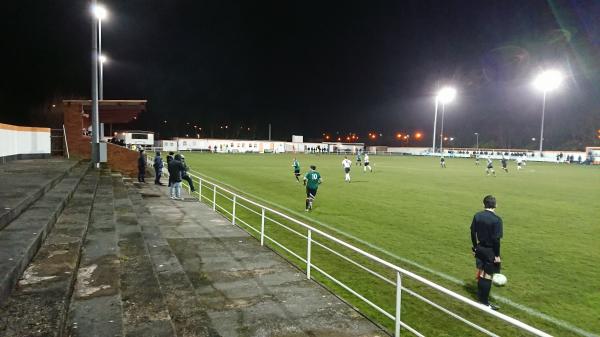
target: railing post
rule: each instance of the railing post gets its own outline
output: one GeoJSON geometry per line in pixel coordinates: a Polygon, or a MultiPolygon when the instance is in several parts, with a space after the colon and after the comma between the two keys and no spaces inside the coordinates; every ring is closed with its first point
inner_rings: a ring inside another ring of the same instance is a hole
{"type": "Polygon", "coordinates": [[[399,337],[400,335],[401,310],[401,299],[402,277],[400,273],[401,272],[397,272],[396,289],[396,302],[395,323],[395,332],[394,337],[399,337]]]}
{"type": "Polygon", "coordinates": [[[262,208],[261,217],[261,233],[260,240],[261,246],[264,246],[264,235],[265,217],[265,210],[266,209],[262,208]]]}
{"type": "Polygon", "coordinates": [[[198,198],[201,203],[202,201],[202,180],[201,178],[197,178],[199,179],[198,182],[198,190],[199,196],[198,198]]]}
{"type": "Polygon", "coordinates": [[[310,273],[311,275],[311,244],[312,240],[311,235],[312,231],[310,229],[308,230],[307,241],[307,279],[309,279],[311,278],[310,273]]]}
{"type": "Polygon", "coordinates": [[[236,196],[234,193],[233,198],[232,216],[232,225],[235,225],[236,215],[236,196]]]}
{"type": "Polygon", "coordinates": [[[216,194],[217,186],[215,185],[213,185],[213,211],[217,210],[216,209],[216,194]]]}

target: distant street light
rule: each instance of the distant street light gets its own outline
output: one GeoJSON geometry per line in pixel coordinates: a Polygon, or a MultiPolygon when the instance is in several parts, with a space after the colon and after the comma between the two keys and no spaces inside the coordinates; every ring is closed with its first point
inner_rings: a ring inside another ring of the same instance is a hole
{"type": "Polygon", "coordinates": [[[534,87],[539,90],[543,92],[543,96],[542,115],[541,123],[540,138],[539,148],[540,154],[543,150],[544,130],[544,122],[546,102],[546,97],[547,93],[556,89],[559,87],[563,80],[563,74],[557,70],[546,70],[538,75],[535,79],[533,83],[534,87]]]}
{"type": "MultiPolygon", "coordinates": [[[[441,130],[440,134],[443,135],[443,123],[445,111],[445,105],[453,101],[456,95],[456,89],[449,87],[443,87],[437,94],[435,98],[435,108],[434,121],[433,140],[432,151],[435,152],[435,142],[437,118],[438,109],[439,103],[442,103],[442,113],[441,130]]],[[[444,139],[440,138],[440,153],[442,153],[443,147],[443,140],[444,139]]]]}

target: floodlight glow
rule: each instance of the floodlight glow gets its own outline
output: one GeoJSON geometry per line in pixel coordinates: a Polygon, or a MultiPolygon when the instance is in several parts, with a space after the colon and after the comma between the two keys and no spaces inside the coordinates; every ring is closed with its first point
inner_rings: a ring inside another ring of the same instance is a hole
{"type": "Polygon", "coordinates": [[[99,57],[99,61],[103,64],[107,62],[108,60],[108,58],[104,55],[100,55],[99,57]]]}
{"type": "Polygon", "coordinates": [[[543,92],[546,92],[554,90],[558,88],[562,82],[564,78],[561,72],[557,70],[546,70],[537,76],[534,81],[533,84],[535,88],[543,92]]]}
{"type": "Polygon", "coordinates": [[[95,17],[99,20],[103,20],[107,18],[108,14],[108,12],[106,8],[102,5],[99,4],[92,7],[92,12],[95,17]]]}
{"type": "Polygon", "coordinates": [[[439,91],[437,95],[437,99],[443,104],[445,104],[449,103],[455,99],[456,95],[456,89],[449,87],[444,87],[439,91]]]}

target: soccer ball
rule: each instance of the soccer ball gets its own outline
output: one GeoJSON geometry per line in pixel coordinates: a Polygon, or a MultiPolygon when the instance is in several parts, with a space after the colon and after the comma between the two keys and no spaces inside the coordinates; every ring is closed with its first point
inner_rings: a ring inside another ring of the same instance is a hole
{"type": "Polygon", "coordinates": [[[497,273],[493,275],[492,282],[497,286],[502,286],[506,285],[507,281],[507,277],[505,275],[497,273]]]}

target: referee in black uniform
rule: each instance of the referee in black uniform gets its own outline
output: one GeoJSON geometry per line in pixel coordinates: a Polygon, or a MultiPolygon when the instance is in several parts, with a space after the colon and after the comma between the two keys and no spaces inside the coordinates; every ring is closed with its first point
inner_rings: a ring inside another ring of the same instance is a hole
{"type": "Polygon", "coordinates": [[[499,310],[498,306],[489,303],[489,295],[491,290],[493,274],[499,272],[501,259],[500,258],[500,241],[503,235],[503,226],[502,219],[495,214],[496,204],[495,196],[487,195],[483,200],[485,210],[479,212],[474,215],[470,229],[472,245],[472,250],[475,256],[477,269],[478,289],[477,295],[480,302],[494,310],[499,310]]]}

